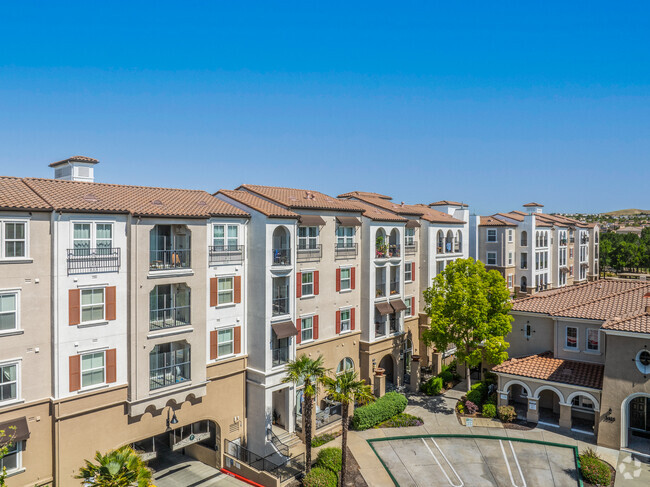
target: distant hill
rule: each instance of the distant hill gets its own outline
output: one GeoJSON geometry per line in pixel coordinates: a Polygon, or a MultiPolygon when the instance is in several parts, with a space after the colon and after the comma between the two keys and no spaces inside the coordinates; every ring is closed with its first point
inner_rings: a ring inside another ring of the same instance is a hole
{"type": "Polygon", "coordinates": [[[613,211],[605,213],[602,213],[602,215],[611,216],[632,216],[644,214],[650,214],[650,210],[632,209],[623,209],[621,210],[613,211]]]}

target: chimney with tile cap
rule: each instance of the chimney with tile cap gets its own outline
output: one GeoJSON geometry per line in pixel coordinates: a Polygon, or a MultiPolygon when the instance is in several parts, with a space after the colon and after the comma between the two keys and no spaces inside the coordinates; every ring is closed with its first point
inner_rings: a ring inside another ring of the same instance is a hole
{"type": "Polygon", "coordinates": [[[48,166],[54,168],[55,172],[54,178],[57,179],[75,181],[94,182],[94,166],[100,162],[98,160],[84,156],[73,156],[73,157],[52,163],[48,166]]]}

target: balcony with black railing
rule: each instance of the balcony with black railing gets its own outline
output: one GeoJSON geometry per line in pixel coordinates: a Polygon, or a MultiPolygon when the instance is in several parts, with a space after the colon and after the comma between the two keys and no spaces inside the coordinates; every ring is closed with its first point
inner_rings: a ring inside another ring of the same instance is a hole
{"type": "Polygon", "coordinates": [[[158,309],[154,309],[150,311],[150,330],[152,331],[190,325],[190,306],[179,306],[177,307],[158,309]]]}
{"type": "Polygon", "coordinates": [[[303,246],[299,245],[297,252],[297,261],[300,262],[319,261],[322,256],[322,244],[317,244],[315,245],[307,246],[303,246]]]}
{"type": "Polygon", "coordinates": [[[272,355],[272,366],[274,367],[279,366],[285,364],[289,361],[290,355],[290,346],[283,346],[271,349],[272,355]]]}
{"type": "Polygon", "coordinates": [[[239,264],[243,262],[244,256],[244,245],[221,245],[213,246],[215,245],[209,247],[209,265],[228,264],[239,264]]]}
{"type": "Polygon", "coordinates": [[[400,282],[397,280],[390,282],[390,294],[392,295],[396,295],[400,293],[400,282]]]}
{"type": "Polygon", "coordinates": [[[187,269],[191,268],[191,249],[166,249],[164,250],[150,249],[150,270],[160,270],[183,269],[187,269]]]}
{"type": "Polygon", "coordinates": [[[121,260],[121,255],[120,248],[108,248],[67,249],[67,271],[68,275],[76,274],[91,273],[118,272],[120,268],[121,260]]]}
{"type": "Polygon", "coordinates": [[[356,258],[358,251],[357,247],[357,243],[335,243],[335,259],[347,259],[356,258]]]}
{"type": "Polygon", "coordinates": [[[291,248],[273,248],[272,251],[272,265],[276,266],[291,265],[291,248]]]}
{"type": "Polygon", "coordinates": [[[289,297],[283,297],[281,298],[274,298],[272,301],[272,316],[277,316],[289,314],[290,311],[289,306],[289,297]]]}

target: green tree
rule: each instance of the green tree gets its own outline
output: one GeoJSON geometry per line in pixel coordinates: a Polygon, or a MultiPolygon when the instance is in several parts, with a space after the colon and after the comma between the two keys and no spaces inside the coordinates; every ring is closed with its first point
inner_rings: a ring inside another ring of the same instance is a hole
{"type": "Polygon", "coordinates": [[[324,381],[327,392],[333,401],[341,402],[342,428],[342,467],[340,481],[341,486],[345,486],[345,480],[347,460],[347,443],[349,423],[349,410],[350,404],[358,403],[363,404],[374,401],[375,398],[369,385],[366,385],[364,380],[359,380],[356,372],[351,370],[338,375],[334,378],[330,377],[325,377],[324,381]]]}
{"type": "Polygon", "coordinates": [[[321,386],[326,376],[327,370],[323,365],[323,357],[321,356],[314,360],[303,354],[295,360],[288,363],[286,367],[286,375],[282,381],[286,383],[292,383],[298,386],[303,385],[303,426],[305,435],[306,455],[306,470],[308,473],[311,469],[312,420],[314,399],[318,393],[319,386],[321,386]]]}
{"type": "Polygon", "coordinates": [[[492,364],[499,364],[508,358],[506,336],[511,330],[509,291],[505,281],[499,272],[495,270],[487,271],[483,263],[470,258],[457,260],[448,264],[444,271],[434,278],[432,286],[424,291],[425,309],[431,321],[430,328],[423,332],[423,338],[426,344],[434,344],[437,349],[443,351],[454,345],[459,362],[465,363],[467,375],[467,391],[471,388],[470,368],[478,366],[485,360],[492,364]]]}
{"type": "MultiPolygon", "coordinates": [[[[9,448],[12,446],[13,440],[15,436],[15,428],[16,427],[12,426],[8,429],[13,430],[9,433],[7,433],[3,430],[0,430],[0,460],[9,452],[9,448]]],[[[6,471],[6,467],[3,467],[2,471],[0,471],[0,487],[5,487],[6,471]]]]}
{"type": "Polygon", "coordinates": [[[75,478],[83,480],[81,484],[96,487],[147,487],[152,485],[152,473],[133,449],[129,446],[125,446],[116,450],[112,450],[105,455],[103,455],[97,451],[94,459],[96,463],[86,460],[86,465],[80,469],[80,473],[75,478]]]}

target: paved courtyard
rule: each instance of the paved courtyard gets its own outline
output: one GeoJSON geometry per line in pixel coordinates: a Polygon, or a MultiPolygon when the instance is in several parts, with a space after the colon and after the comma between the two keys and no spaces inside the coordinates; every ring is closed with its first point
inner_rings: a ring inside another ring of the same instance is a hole
{"type": "Polygon", "coordinates": [[[177,453],[173,453],[168,450],[162,450],[156,460],[149,465],[154,471],[154,483],[156,487],[238,487],[247,486],[247,484],[232,477],[222,473],[217,469],[202,463],[190,457],[177,453]]]}

